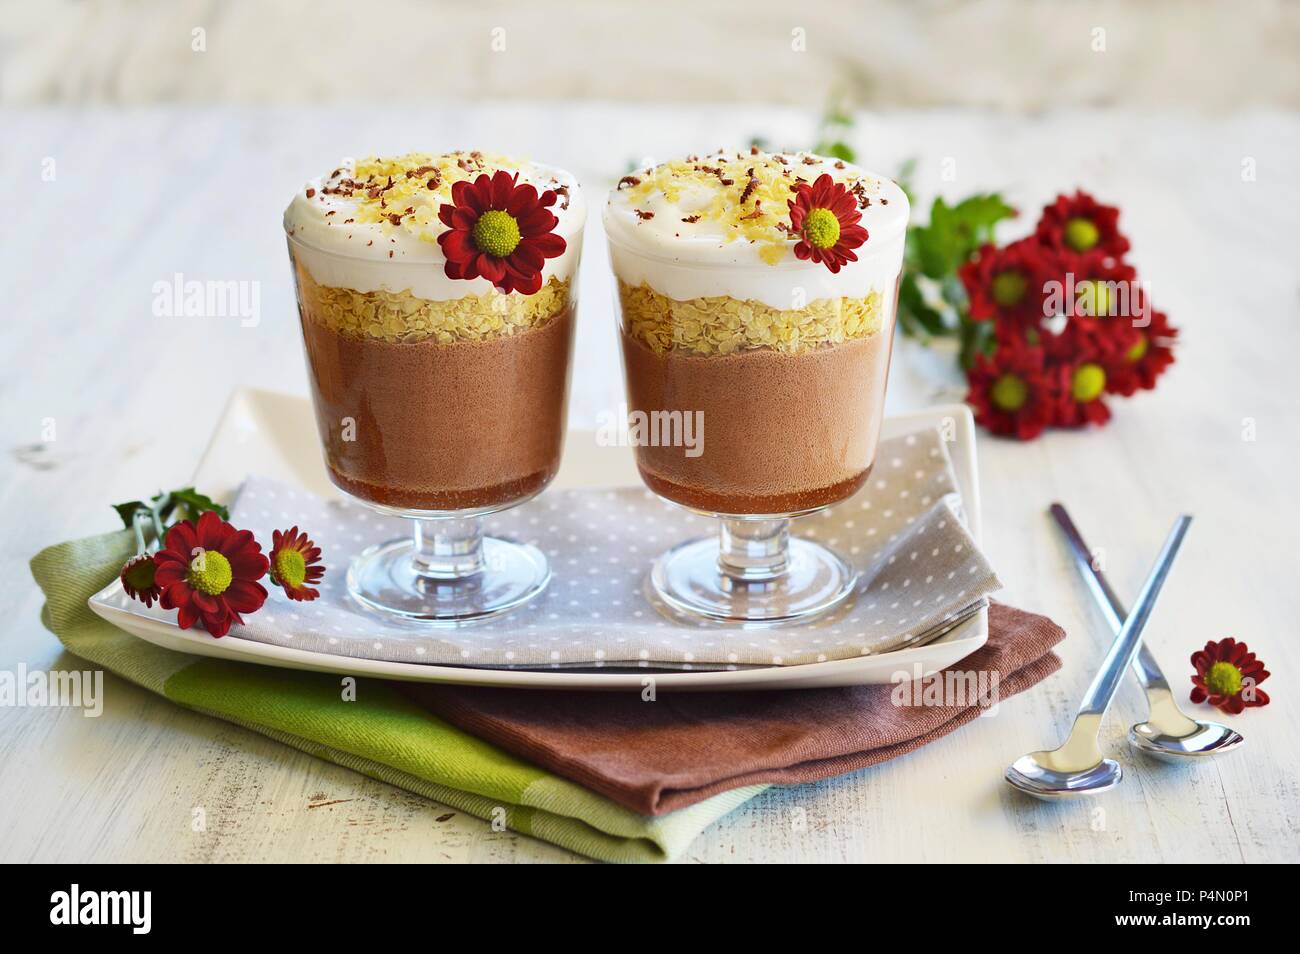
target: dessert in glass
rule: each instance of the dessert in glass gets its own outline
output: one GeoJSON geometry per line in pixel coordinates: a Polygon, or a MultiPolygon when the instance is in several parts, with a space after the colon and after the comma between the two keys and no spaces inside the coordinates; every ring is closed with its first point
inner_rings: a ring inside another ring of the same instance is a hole
{"type": "Polygon", "coordinates": [[[541,594],[550,579],[549,565],[538,547],[482,535],[481,517],[519,504],[544,489],[559,469],[574,331],[576,280],[585,210],[573,176],[542,164],[473,152],[350,160],[300,189],[284,215],[316,418],[329,477],[341,491],[379,512],[411,519],[411,536],[374,545],[354,559],[347,577],[349,592],[360,604],[390,617],[455,624],[501,614],[541,594]]]}
{"type": "Polygon", "coordinates": [[[626,175],[608,197],[604,219],[617,285],[629,412],[644,433],[632,432],[639,472],[650,490],[672,502],[721,519],[718,536],[682,543],[658,557],[650,572],[649,587],[671,613],[723,621],[772,623],[810,618],[843,603],[855,590],[857,571],[830,548],[791,536],[791,520],[847,499],[864,485],[872,469],[882,418],[909,205],[901,187],[846,162],[805,153],[766,153],[755,150],[688,157],[626,175]],[[688,448],[671,437],[695,420],[703,436],[688,448]]]}

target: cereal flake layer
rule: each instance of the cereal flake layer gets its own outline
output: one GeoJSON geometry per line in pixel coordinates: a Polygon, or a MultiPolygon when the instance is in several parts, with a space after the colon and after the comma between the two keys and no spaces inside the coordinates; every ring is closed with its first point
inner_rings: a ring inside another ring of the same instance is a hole
{"type": "Polygon", "coordinates": [[[620,281],[619,290],[625,331],[660,355],[675,349],[699,355],[723,355],[745,350],[768,349],[795,355],[856,338],[865,338],[880,331],[882,324],[881,294],[874,290],[865,298],[821,298],[800,309],[778,309],[757,301],[715,296],[679,301],[666,297],[644,284],[634,287],[620,281]]]}
{"type": "Polygon", "coordinates": [[[430,341],[440,344],[482,341],[521,334],[542,326],[564,310],[569,300],[570,282],[553,276],[533,295],[502,294],[496,291],[445,301],[433,301],[416,297],[408,291],[362,291],[318,285],[302,267],[296,268],[300,298],[310,320],[322,323],[341,335],[377,339],[393,343],[416,343],[430,341]]]}

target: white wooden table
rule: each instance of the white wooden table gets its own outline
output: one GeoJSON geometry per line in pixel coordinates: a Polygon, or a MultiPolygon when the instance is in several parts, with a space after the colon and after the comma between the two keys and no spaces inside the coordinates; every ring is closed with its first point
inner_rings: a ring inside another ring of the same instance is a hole
{"type": "MultiPolygon", "coordinates": [[[[1006,584],[1005,601],[1050,614],[1069,632],[1061,674],[918,754],[842,779],[764,794],[702,834],[688,861],[1296,861],[1300,810],[1295,592],[1297,429],[1297,227],[1300,118],[1275,114],[1213,120],[1073,112],[1029,119],[943,112],[863,118],[857,139],[866,164],[885,173],[915,155],[922,198],[1001,187],[1031,220],[1056,190],[1081,184],[1121,206],[1142,276],[1185,334],[1178,361],[1158,392],[1117,404],[1115,421],[1101,433],[1053,433],[1032,444],[981,441],[986,547],[1006,584]],[[1091,543],[1104,548],[1111,581],[1130,600],[1175,513],[1185,509],[1198,517],[1147,636],[1174,683],[1186,690],[1192,650],[1228,634],[1248,641],[1270,665],[1272,706],[1229,720],[1249,738],[1246,749],[1221,761],[1184,769],[1139,760],[1121,741],[1144,707],[1139,690],[1127,683],[1105,728],[1105,747],[1126,767],[1121,788],[1088,804],[1041,805],[1016,798],[999,779],[1009,760],[1059,737],[1104,650],[1105,634],[1044,511],[1054,499],[1067,502],[1091,543]]],[[[782,110],[563,106],[420,111],[193,109],[2,112],[0,280],[7,301],[0,366],[4,455],[0,481],[0,669],[80,667],[38,623],[40,597],[25,562],[43,544],[112,528],[111,503],[185,481],[232,385],[245,384],[300,391],[306,388],[279,214],[300,180],[352,152],[484,145],[538,156],[574,170],[596,195],[632,161],[743,141],[758,132],[779,146],[809,142],[811,118],[782,110]],[[154,317],[151,287],[179,272],[188,278],[260,281],[261,323],[154,317]]],[[[217,720],[185,712],[110,675],[101,719],[62,709],[0,709],[0,860],[566,861],[574,856],[311,758],[217,720]],[[189,831],[194,806],[208,810],[207,832],[189,831]]],[[[620,399],[609,280],[597,226],[589,232],[571,423],[588,428],[620,399]]],[[[904,346],[896,352],[890,402],[899,409],[946,397],[936,358],[904,346]]]]}

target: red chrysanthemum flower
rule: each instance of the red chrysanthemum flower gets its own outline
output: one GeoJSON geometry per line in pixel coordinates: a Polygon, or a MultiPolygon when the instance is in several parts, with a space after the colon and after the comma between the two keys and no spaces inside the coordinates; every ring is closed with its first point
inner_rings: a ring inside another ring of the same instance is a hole
{"type": "Polygon", "coordinates": [[[268,560],[250,531],[238,530],[210,510],[200,516],[196,526],[188,520],[175,524],[167,532],[164,549],[155,554],[156,580],[161,589],[160,604],[164,609],[178,609],[178,625],[185,630],[198,621],[214,637],[225,636],[232,623],[244,623],[241,614],[259,610],[267,597],[267,590],[257,582],[268,570],[268,560]]]}
{"type": "Polygon", "coordinates": [[[1079,256],[1067,256],[1061,261],[1064,269],[1061,278],[1052,282],[1043,302],[1043,310],[1058,316],[1042,325],[1042,341],[1050,362],[1073,361],[1083,354],[1090,354],[1109,369],[1108,359],[1119,360],[1128,350],[1136,346],[1139,339],[1133,326],[1144,324],[1149,317],[1149,303],[1131,267],[1106,260],[1099,252],[1079,256]],[[1059,322],[1065,326],[1061,330],[1055,327],[1059,322]]]}
{"type": "Polygon", "coordinates": [[[793,254],[800,260],[810,260],[824,265],[835,274],[848,262],[856,261],[857,257],[852,250],[864,244],[868,238],[868,232],[860,223],[861,217],[856,198],[843,184],[836,183],[829,174],[822,173],[812,185],[801,183],[795,187],[795,197],[788,202],[790,213],[790,234],[798,238],[793,254]]]}
{"type": "Polygon", "coordinates": [[[151,607],[154,600],[160,597],[161,591],[156,579],[156,565],[152,556],[145,554],[139,554],[126,562],[120,574],[120,580],[124,590],[129,597],[144,602],[147,607],[151,607]]]}
{"type": "Polygon", "coordinates": [[[1104,365],[1098,355],[1085,353],[1074,360],[1055,366],[1057,397],[1054,423],[1063,427],[1081,427],[1088,424],[1104,424],[1110,419],[1110,411],[1102,399],[1105,392],[1107,379],[1104,365]]]}
{"type": "Polygon", "coordinates": [[[992,433],[1013,436],[1021,440],[1028,440],[1038,436],[1052,419],[1056,397],[1053,377],[1045,370],[1043,350],[1012,341],[1000,343],[993,355],[977,354],[968,375],[969,391],[966,400],[974,408],[976,420],[992,433]]]}
{"type": "Polygon", "coordinates": [[[1121,259],[1129,249],[1130,243],[1118,230],[1118,208],[1102,205],[1087,193],[1078,190],[1074,196],[1059,195],[1053,203],[1045,207],[1037,226],[1036,237],[1042,244],[1059,252],[1080,254],[1096,251],[1116,260],[1121,259]]]}
{"type": "Polygon", "coordinates": [[[281,587],[289,599],[299,601],[310,601],[319,597],[319,591],[307,585],[319,583],[325,572],[325,567],[319,564],[321,550],[310,540],[305,532],[300,533],[295,526],[286,531],[273,530],[273,545],[270,558],[270,576],[273,583],[281,587]]]}
{"type": "Polygon", "coordinates": [[[1166,314],[1152,310],[1150,322],[1143,327],[1132,326],[1127,329],[1125,345],[1108,352],[1105,364],[1107,372],[1107,391],[1128,396],[1140,389],[1154,389],[1158,377],[1175,361],[1173,348],[1178,331],[1169,323],[1166,314]]]}
{"type": "Polygon", "coordinates": [[[541,273],[546,259],[561,256],[567,248],[566,239],[553,233],[559,219],[548,209],[557,201],[556,193],[550,189],[539,194],[533,185],[517,183],[518,176],[499,169],[493,176],[482,174],[472,183],[465,179],[452,185],[452,203],[440,206],[439,218],[449,229],[437,237],[446,259],[445,274],[454,279],[486,278],[502,292],[536,293],[541,288],[541,273]]]}
{"type": "Polygon", "coordinates": [[[1269,696],[1257,686],[1271,675],[1246,644],[1229,637],[1218,642],[1208,641],[1202,650],[1192,654],[1191,662],[1197,672],[1192,676],[1193,688],[1189,696],[1193,703],[1207,702],[1227,713],[1240,714],[1245,708],[1263,706],[1269,703],[1269,696]]]}
{"type": "Polygon", "coordinates": [[[1087,360],[1100,364],[1107,374],[1106,389],[1108,393],[1118,393],[1116,380],[1112,380],[1111,372],[1120,370],[1128,352],[1137,346],[1140,337],[1129,323],[1121,319],[1107,321],[1089,318],[1078,318],[1065,321],[1062,328],[1055,330],[1056,321],[1046,323],[1036,339],[1043,346],[1049,364],[1076,363],[1087,360]]]}
{"type": "Polygon", "coordinates": [[[1057,310],[1071,319],[1090,320],[1101,323],[1118,321],[1124,323],[1142,319],[1146,310],[1146,299],[1143,289],[1136,281],[1136,271],[1133,267],[1106,257],[1103,253],[1095,251],[1086,254],[1066,257],[1061,260],[1062,273],[1066,280],[1061,286],[1057,310]]]}
{"type": "Polygon", "coordinates": [[[968,295],[970,317],[975,321],[990,320],[1024,326],[1034,326],[1045,318],[1044,305],[1049,281],[1058,280],[1059,265],[1052,254],[1030,238],[998,248],[988,243],[980,248],[973,259],[960,267],[958,273],[968,295]]]}

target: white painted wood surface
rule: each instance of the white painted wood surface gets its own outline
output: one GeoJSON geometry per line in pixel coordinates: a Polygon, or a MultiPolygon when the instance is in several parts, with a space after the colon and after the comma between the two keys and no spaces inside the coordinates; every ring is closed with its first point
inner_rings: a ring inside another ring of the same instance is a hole
{"type": "MultiPolygon", "coordinates": [[[[858,144],[868,165],[887,173],[915,155],[922,198],[1002,187],[1030,220],[1057,189],[1082,185],[1121,205],[1141,275],[1185,335],[1178,362],[1156,393],[1117,403],[1115,421],[1100,433],[1055,433],[1028,445],[981,440],[986,548],[1007,585],[1004,600],[1052,615],[1071,635],[1061,649],[1065,669],[1045,684],[921,752],[850,777],[764,794],[703,833],[684,861],[1296,861],[1300,802],[1294,564],[1300,403],[1295,395],[1300,118],[1263,113],[1219,120],[1074,112],[1030,118],[934,111],[863,117],[858,144]],[[1104,731],[1105,749],[1124,763],[1127,781],[1113,793],[1086,804],[1043,805],[1016,798],[999,780],[1010,759],[1058,739],[1104,650],[1104,632],[1045,512],[1051,500],[1066,501],[1124,597],[1131,598],[1175,513],[1185,509],[1197,517],[1148,637],[1175,686],[1189,687],[1187,655],[1210,638],[1245,638],[1270,665],[1272,705],[1228,720],[1248,737],[1247,748],[1219,762],[1184,768],[1143,761],[1123,747],[1125,729],[1143,715],[1141,693],[1126,684],[1104,731]],[[1257,180],[1243,181],[1244,161],[1254,160],[1257,180]],[[948,157],[956,180],[940,180],[948,157]]],[[[232,386],[237,383],[300,391],[306,386],[278,215],[297,183],[345,153],[415,147],[490,146],[533,154],[574,170],[595,194],[641,156],[691,151],[764,133],[775,144],[807,143],[812,119],[783,110],[516,105],[473,109],[40,111],[2,112],[0,280],[7,302],[0,365],[4,459],[0,482],[0,669],[80,667],[38,623],[40,598],[24,564],[44,544],[111,528],[109,504],[185,480],[232,386]],[[260,281],[261,323],[153,317],[152,285],[179,272],[188,278],[260,281]]],[[[574,856],[308,757],[238,728],[182,710],[110,676],[101,719],[62,709],[0,709],[0,860],[570,861],[574,856]],[[206,833],[190,832],[191,811],[201,805],[209,815],[206,833]]],[[[621,398],[605,258],[594,223],[588,241],[571,421],[586,428],[621,398]]],[[[899,409],[946,397],[935,357],[898,348],[890,402],[899,409]]]]}

